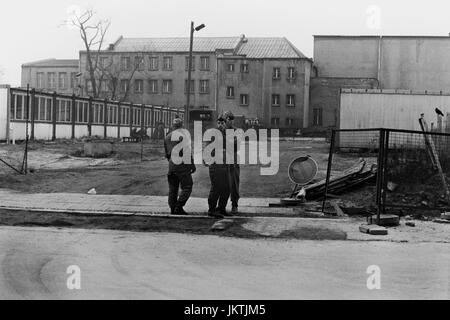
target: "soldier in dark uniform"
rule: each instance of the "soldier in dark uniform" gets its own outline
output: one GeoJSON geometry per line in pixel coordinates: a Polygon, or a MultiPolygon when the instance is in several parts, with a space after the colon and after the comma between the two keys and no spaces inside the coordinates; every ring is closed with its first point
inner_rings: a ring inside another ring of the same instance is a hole
{"type": "MultiPolygon", "coordinates": [[[[180,215],[187,215],[183,208],[191,195],[193,184],[192,175],[196,170],[191,151],[191,162],[187,164],[183,163],[179,164],[174,163],[171,158],[172,149],[179,143],[179,141],[172,141],[172,135],[174,131],[183,127],[183,121],[179,118],[175,118],[173,121],[173,130],[165,137],[164,144],[166,157],[169,161],[168,181],[169,185],[169,193],[168,202],[171,210],[171,214],[180,215]],[[181,189],[180,195],[179,193],[179,189],[181,189]]],[[[188,139],[188,137],[184,137],[184,139],[188,139]]],[[[180,141],[182,140],[180,136],[180,141]]]]}
{"type": "MultiPolygon", "coordinates": [[[[234,149],[232,150],[234,157],[234,162],[228,165],[228,175],[232,208],[231,214],[233,215],[238,214],[238,204],[240,197],[239,191],[240,177],[240,170],[239,161],[237,153],[239,147],[237,142],[237,138],[235,137],[233,144],[234,149]]],[[[234,124],[234,114],[230,111],[226,111],[223,116],[226,125],[226,129],[235,129],[234,124]]]]}
{"type": "Polygon", "coordinates": [[[228,176],[228,165],[226,164],[225,143],[225,120],[220,116],[217,120],[217,128],[221,131],[223,136],[224,148],[220,150],[214,150],[217,152],[221,152],[223,156],[223,164],[214,163],[209,165],[209,174],[211,183],[211,187],[208,199],[209,210],[208,211],[208,215],[212,217],[218,218],[222,218],[227,215],[226,210],[227,203],[230,195],[229,181],[228,176]]]}

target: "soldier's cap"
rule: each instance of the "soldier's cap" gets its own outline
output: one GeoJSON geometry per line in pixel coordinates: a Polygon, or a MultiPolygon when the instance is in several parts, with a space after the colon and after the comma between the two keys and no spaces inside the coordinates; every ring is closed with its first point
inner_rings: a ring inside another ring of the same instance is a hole
{"type": "Polygon", "coordinates": [[[225,122],[225,120],[223,116],[221,115],[217,118],[217,122],[222,121],[220,122],[225,122]]]}
{"type": "Polygon", "coordinates": [[[173,119],[173,126],[176,127],[181,127],[183,123],[182,119],[181,119],[178,117],[177,117],[173,119]]]}
{"type": "Polygon", "coordinates": [[[223,114],[223,118],[225,119],[234,120],[234,116],[232,112],[231,111],[227,111],[223,114]]]}

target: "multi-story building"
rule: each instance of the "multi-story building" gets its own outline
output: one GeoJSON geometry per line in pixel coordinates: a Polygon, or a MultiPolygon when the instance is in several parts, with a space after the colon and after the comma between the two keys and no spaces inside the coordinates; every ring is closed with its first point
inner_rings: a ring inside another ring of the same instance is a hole
{"type": "MultiPolygon", "coordinates": [[[[306,127],[308,123],[309,91],[309,83],[312,61],[306,57],[285,38],[250,38],[242,37],[194,37],[190,93],[190,113],[194,114],[200,110],[208,110],[216,114],[231,109],[236,116],[248,119],[258,119],[261,124],[267,127],[286,128],[296,129],[306,127]]],[[[91,59],[97,61],[95,80],[100,97],[146,104],[179,107],[186,107],[189,54],[189,38],[144,38],[137,39],[121,37],[106,50],[101,51],[99,56],[91,59]]],[[[85,94],[93,94],[93,82],[90,75],[86,51],[80,51],[81,85],[85,94]]]]}
{"type": "Polygon", "coordinates": [[[450,85],[450,36],[351,36],[318,35],[314,37],[314,69],[311,86],[310,129],[322,130],[326,127],[336,127],[338,123],[338,118],[340,98],[340,90],[345,88],[360,89],[381,89],[448,92],[450,85]]]}
{"type": "Polygon", "coordinates": [[[31,88],[34,88],[41,91],[56,92],[63,94],[79,94],[78,89],[77,76],[79,73],[79,60],[69,60],[48,59],[44,60],[28,63],[22,65],[22,69],[21,86],[25,88],[29,84],[31,88]]]}

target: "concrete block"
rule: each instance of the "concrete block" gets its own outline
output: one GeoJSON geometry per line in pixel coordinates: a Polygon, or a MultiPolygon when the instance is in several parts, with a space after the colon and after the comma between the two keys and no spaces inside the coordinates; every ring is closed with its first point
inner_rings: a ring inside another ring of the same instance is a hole
{"type": "Polygon", "coordinates": [[[406,226],[415,227],[415,222],[411,221],[407,221],[405,224],[406,226]]]}
{"type": "Polygon", "coordinates": [[[372,235],[386,235],[388,234],[388,230],[384,227],[376,225],[361,225],[359,228],[360,232],[372,235]]]}
{"type": "Polygon", "coordinates": [[[86,157],[90,157],[97,158],[107,157],[113,153],[113,143],[109,142],[105,142],[93,141],[92,142],[88,142],[84,143],[84,154],[86,157]]]}
{"type": "Polygon", "coordinates": [[[441,214],[441,219],[443,219],[450,220],[450,212],[446,212],[441,214]]]}
{"type": "MultiPolygon", "coordinates": [[[[380,217],[380,221],[378,225],[383,226],[397,226],[400,224],[400,220],[399,216],[395,215],[381,215],[380,217]]],[[[377,215],[373,215],[371,218],[371,223],[377,223],[377,215]]]]}

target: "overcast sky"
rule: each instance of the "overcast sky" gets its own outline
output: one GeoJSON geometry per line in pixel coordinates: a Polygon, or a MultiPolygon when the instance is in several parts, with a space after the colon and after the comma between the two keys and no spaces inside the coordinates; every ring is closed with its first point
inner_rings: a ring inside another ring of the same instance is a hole
{"type": "Polygon", "coordinates": [[[289,0],[188,0],[92,0],[88,1],[68,0],[57,0],[22,1],[2,1],[0,9],[0,27],[2,40],[0,50],[0,82],[16,86],[20,85],[21,64],[47,58],[76,59],[82,46],[78,33],[62,25],[68,14],[68,8],[75,6],[94,9],[99,17],[110,19],[112,24],[108,36],[107,43],[114,42],[121,34],[125,37],[178,37],[189,36],[189,25],[191,20],[198,24],[203,23],[207,26],[195,36],[239,36],[244,33],[247,37],[285,36],[300,50],[309,57],[313,56],[313,34],[373,35],[448,35],[450,31],[450,3],[442,0],[413,1],[373,0],[343,0],[339,1],[317,0],[313,1],[289,0]]]}

